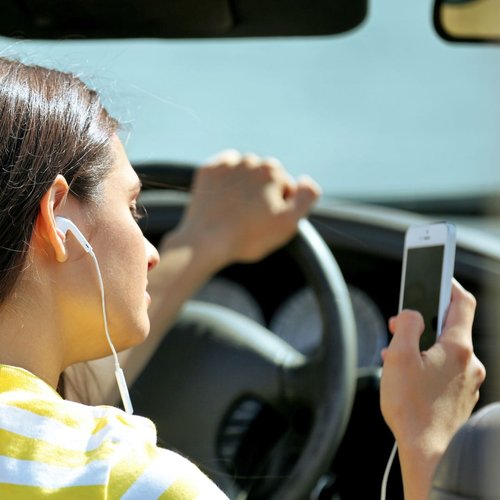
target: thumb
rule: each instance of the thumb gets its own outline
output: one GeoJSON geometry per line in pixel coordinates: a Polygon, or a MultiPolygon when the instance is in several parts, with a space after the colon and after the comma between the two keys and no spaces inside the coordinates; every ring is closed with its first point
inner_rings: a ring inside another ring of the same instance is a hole
{"type": "Polygon", "coordinates": [[[306,215],[319,197],[321,192],[320,188],[314,180],[307,176],[302,176],[297,182],[293,195],[288,198],[287,201],[289,210],[294,213],[297,219],[298,219],[306,215]]]}

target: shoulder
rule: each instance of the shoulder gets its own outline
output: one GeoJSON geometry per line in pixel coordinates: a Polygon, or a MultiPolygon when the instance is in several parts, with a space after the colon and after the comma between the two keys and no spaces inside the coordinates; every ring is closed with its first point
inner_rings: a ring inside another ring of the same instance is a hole
{"type": "Polygon", "coordinates": [[[158,447],[156,443],[157,438],[155,425],[147,418],[127,414],[121,410],[110,407],[95,407],[94,412],[105,411],[108,432],[114,444],[120,451],[118,460],[114,464],[110,472],[110,480],[109,487],[111,496],[130,500],[162,497],[162,499],[199,499],[215,500],[227,498],[213,482],[193,463],[176,452],[158,447]]]}
{"type": "MultiPolygon", "coordinates": [[[[116,492],[124,500],[149,498],[176,499],[223,500],[227,498],[215,484],[196,467],[193,463],[176,453],[168,450],[157,448],[155,453],[151,455],[145,463],[140,465],[136,463],[123,463],[123,467],[131,467],[140,471],[126,491],[111,491],[113,497],[116,492]]],[[[110,488],[115,488],[116,486],[110,483],[110,488]]]]}
{"type": "Polygon", "coordinates": [[[154,498],[171,499],[226,499],[223,493],[193,464],[178,454],[158,447],[155,425],[148,419],[128,414],[121,410],[110,406],[89,406],[69,401],[65,401],[42,385],[38,388],[32,382],[28,389],[21,385],[0,395],[0,429],[7,436],[11,436],[9,443],[4,442],[3,446],[10,446],[10,464],[24,464],[28,458],[33,466],[28,470],[19,468],[19,478],[9,478],[8,483],[15,479],[16,484],[24,484],[63,488],[84,484],[89,488],[101,488],[109,497],[133,500],[154,498]],[[46,471],[48,464],[52,472],[49,477],[46,471]]]}

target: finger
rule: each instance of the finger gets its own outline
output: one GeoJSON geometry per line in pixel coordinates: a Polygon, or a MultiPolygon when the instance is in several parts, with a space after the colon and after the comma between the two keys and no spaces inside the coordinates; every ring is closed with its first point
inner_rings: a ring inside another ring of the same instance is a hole
{"type": "Polygon", "coordinates": [[[457,341],[471,343],[472,329],[476,304],[474,296],[467,291],[455,280],[453,280],[451,300],[446,319],[443,331],[440,337],[441,340],[445,340],[450,337],[457,341]]]}
{"type": "Polygon", "coordinates": [[[390,350],[396,350],[412,358],[418,357],[420,359],[420,352],[419,341],[425,327],[423,317],[419,312],[410,310],[404,310],[395,318],[395,328],[390,346],[390,350]]]}
{"type": "Polygon", "coordinates": [[[260,165],[267,175],[273,190],[277,193],[279,193],[280,200],[285,201],[285,207],[292,209],[293,201],[289,207],[287,204],[288,199],[293,198],[297,193],[297,182],[293,177],[283,166],[278,160],[272,158],[264,160],[260,165]]]}
{"type": "Polygon", "coordinates": [[[242,156],[237,150],[233,149],[229,149],[220,152],[215,155],[207,160],[204,164],[204,166],[209,167],[214,167],[220,165],[234,166],[241,162],[242,156]]]}
{"type": "Polygon", "coordinates": [[[297,184],[300,190],[300,188],[308,189],[312,192],[313,192],[317,200],[321,194],[321,190],[320,186],[309,176],[307,175],[303,175],[298,178],[297,183],[297,184]]]}
{"type": "Polygon", "coordinates": [[[241,158],[241,163],[246,166],[255,168],[259,166],[263,163],[260,157],[257,155],[253,153],[245,153],[241,158]]]}
{"type": "Polygon", "coordinates": [[[290,196],[287,198],[288,210],[296,220],[307,215],[313,205],[317,200],[320,195],[320,188],[312,179],[303,177],[299,180],[296,185],[294,190],[290,192],[290,196]]]}
{"type": "Polygon", "coordinates": [[[295,179],[285,168],[281,162],[277,159],[273,157],[267,157],[262,160],[261,167],[267,168],[270,173],[275,181],[282,185],[287,186],[292,189],[296,186],[297,183],[295,179]]]}
{"type": "Polygon", "coordinates": [[[277,158],[269,157],[262,160],[260,166],[267,170],[272,178],[278,185],[282,186],[284,192],[295,189],[297,183],[293,176],[287,171],[281,162],[277,158]]]}
{"type": "Polygon", "coordinates": [[[394,316],[388,319],[388,327],[391,334],[394,334],[395,332],[396,327],[397,323],[397,318],[398,317],[394,316]]]}
{"type": "Polygon", "coordinates": [[[382,361],[382,363],[384,363],[386,354],[388,350],[387,346],[386,348],[383,348],[380,353],[382,361]]]}
{"type": "Polygon", "coordinates": [[[262,161],[263,164],[279,170],[285,170],[283,165],[280,161],[280,160],[274,157],[264,157],[262,161]]]}
{"type": "Polygon", "coordinates": [[[301,218],[306,216],[309,212],[313,204],[317,200],[317,195],[315,191],[311,189],[301,186],[303,187],[298,186],[296,190],[287,200],[287,204],[289,213],[297,220],[301,218]]]}

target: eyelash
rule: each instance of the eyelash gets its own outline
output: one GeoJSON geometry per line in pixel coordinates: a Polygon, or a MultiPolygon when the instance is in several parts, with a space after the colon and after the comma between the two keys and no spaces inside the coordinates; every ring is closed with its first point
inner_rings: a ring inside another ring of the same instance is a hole
{"type": "Polygon", "coordinates": [[[146,212],[144,206],[140,205],[139,207],[135,201],[130,207],[130,211],[135,221],[138,222],[146,216],[146,212]]]}

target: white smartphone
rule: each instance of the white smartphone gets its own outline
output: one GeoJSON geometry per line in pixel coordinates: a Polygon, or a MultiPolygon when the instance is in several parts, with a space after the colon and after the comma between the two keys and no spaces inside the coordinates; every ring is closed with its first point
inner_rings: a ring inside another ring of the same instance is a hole
{"type": "Polygon", "coordinates": [[[399,309],[410,309],[419,311],[424,318],[425,328],[420,344],[420,350],[425,350],[432,346],[441,332],[451,298],[452,280],[454,270],[456,239],[455,225],[445,222],[440,222],[427,225],[410,226],[406,233],[405,239],[399,309]]]}

